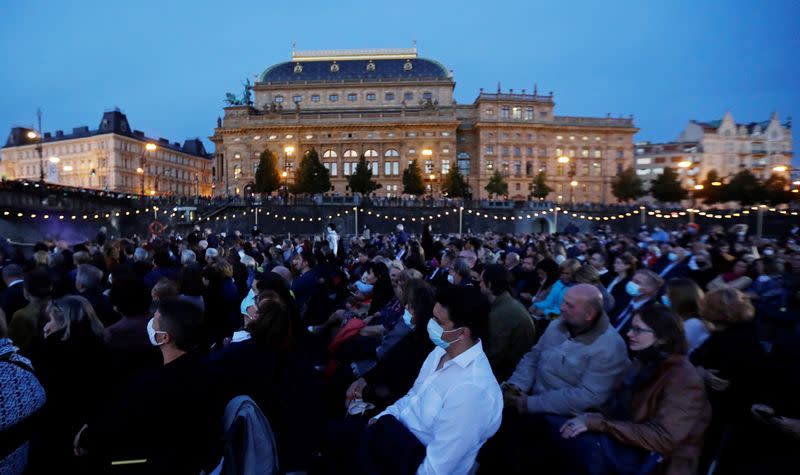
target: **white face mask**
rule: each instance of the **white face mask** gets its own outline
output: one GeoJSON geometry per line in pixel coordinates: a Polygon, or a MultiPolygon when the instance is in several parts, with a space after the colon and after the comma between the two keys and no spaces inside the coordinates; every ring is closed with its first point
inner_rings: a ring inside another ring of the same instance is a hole
{"type": "Polygon", "coordinates": [[[454,284],[454,278],[452,274],[448,274],[447,279],[447,280],[450,284],[454,284]]]}
{"type": "Polygon", "coordinates": [[[151,318],[147,324],[147,331],[148,335],[151,345],[156,346],[162,346],[165,342],[163,341],[159,343],[156,339],[156,334],[166,334],[168,332],[155,330],[153,326],[154,318],[151,318]]]}

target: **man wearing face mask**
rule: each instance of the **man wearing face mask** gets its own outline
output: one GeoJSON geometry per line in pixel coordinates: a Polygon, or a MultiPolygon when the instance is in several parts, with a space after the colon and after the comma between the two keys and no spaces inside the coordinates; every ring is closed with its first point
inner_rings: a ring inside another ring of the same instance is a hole
{"type": "Polygon", "coordinates": [[[615,329],[622,335],[626,334],[629,328],[631,319],[634,313],[639,309],[648,304],[656,301],[658,294],[665,281],[658,274],[646,269],[641,269],[636,272],[626,286],[626,291],[631,297],[630,303],[617,315],[613,318],[612,323],[615,329]]]}
{"type": "Polygon", "coordinates": [[[129,379],[125,388],[115,400],[100,411],[77,434],[74,441],[75,455],[91,455],[101,463],[117,459],[147,459],[141,467],[141,473],[162,474],[198,473],[202,469],[208,469],[208,458],[214,439],[214,428],[223,408],[212,390],[214,386],[205,356],[193,351],[201,339],[202,317],[200,310],[193,304],[177,300],[161,301],[154,317],[146,324],[149,342],[160,350],[164,365],[129,379]]]}
{"type": "Polygon", "coordinates": [[[445,287],[437,295],[432,317],[427,326],[430,338],[437,346],[427,357],[411,390],[403,397],[371,420],[361,448],[363,467],[367,473],[385,473],[390,466],[393,473],[441,474],[467,474],[472,468],[479,449],[499,428],[502,412],[502,395],[483,349],[481,338],[485,335],[489,304],[477,288],[445,287]]]}
{"type": "Polygon", "coordinates": [[[676,246],[671,248],[667,254],[667,264],[659,271],[659,276],[666,281],[673,278],[684,278],[688,276],[690,269],[686,261],[689,255],[688,250],[676,246]]]}

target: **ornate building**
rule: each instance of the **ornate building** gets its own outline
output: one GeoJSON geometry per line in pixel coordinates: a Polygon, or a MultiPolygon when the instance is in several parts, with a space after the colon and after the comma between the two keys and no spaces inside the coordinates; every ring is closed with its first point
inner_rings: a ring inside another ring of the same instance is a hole
{"type": "Polygon", "coordinates": [[[13,128],[4,147],[0,151],[0,172],[4,178],[38,180],[43,176],[47,183],[137,194],[143,192],[150,195],[211,195],[212,187],[211,173],[212,163],[200,139],[188,139],[183,144],[170,142],[164,138],[150,139],[141,131],[131,129],[127,117],[118,110],[105,112],[97,129],[91,130],[85,126],[74,128],[71,134],[65,134],[60,130],[43,133],[29,128],[17,127],[13,128]]]}
{"type": "Polygon", "coordinates": [[[741,170],[748,169],[761,179],[765,179],[774,173],[784,174],[788,179],[793,155],[792,148],[791,120],[782,124],[775,113],[766,121],[737,124],[729,111],[721,120],[706,122],[691,120],[678,138],[678,142],[660,143],[645,142],[636,145],[636,172],[646,183],[661,173],[665,167],[671,167],[677,171],[688,190],[705,180],[709,171],[716,170],[720,179],[730,178],[741,170]]]}
{"type": "Polygon", "coordinates": [[[260,152],[268,148],[279,157],[279,166],[289,183],[303,153],[314,147],[331,176],[332,193],[348,194],[347,179],[362,153],[369,162],[375,177],[383,186],[377,193],[388,196],[402,195],[402,172],[414,159],[421,166],[430,193],[439,195],[442,178],[456,165],[468,181],[474,197],[487,197],[485,187],[494,171],[501,171],[509,185],[509,198],[527,200],[534,177],[542,170],[554,191],[549,198],[586,202],[612,202],[610,179],[633,161],[632,137],[637,131],[631,119],[554,116],[554,95],[511,91],[492,93],[481,92],[472,104],[460,105],[453,98],[455,83],[451,73],[439,62],[418,57],[415,49],[294,52],[291,61],[268,67],[253,85],[254,99],[247,88],[242,102],[229,97],[230,103],[211,138],[216,146],[214,177],[217,194],[242,194],[253,180],[260,152]]]}

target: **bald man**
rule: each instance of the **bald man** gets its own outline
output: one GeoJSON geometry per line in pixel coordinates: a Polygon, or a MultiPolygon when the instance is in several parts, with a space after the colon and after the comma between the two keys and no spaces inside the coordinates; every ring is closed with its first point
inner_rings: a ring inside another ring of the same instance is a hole
{"type": "Polygon", "coordinates": [[[503,386],[506,393],[506,403],[513,406],[521,413],[547,413],[567,416],[602,407],[610,397],[613,388],[623,375],[629,363],[626,346],[620,334],[610,325],[609,320],[603,309],[602,295],[593,285],[579,284],[567,289],[560,307],[560,317],[549,325],[539,341],[518,363],[513,374],[503,386]]]}

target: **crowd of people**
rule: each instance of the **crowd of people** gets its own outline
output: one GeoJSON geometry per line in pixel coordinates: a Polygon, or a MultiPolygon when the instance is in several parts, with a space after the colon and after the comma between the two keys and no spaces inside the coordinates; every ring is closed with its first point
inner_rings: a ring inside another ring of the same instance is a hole
{"type": "Polygon", "coordinates": [[[208,229],[146,239],[108,235],[104,230],[86,243],[39,242],[27,257],[0,246],[2,281],[0,296],[0,474],[47,473],[98,473],[525,474],[706,474],[796,473],[800,455],[800,236],[796,225],[779,238],[757,239],[742,225],[701,229],[694,225],[619,234],[604,226],[587,233],[435,235],[429,224],[415,234],[398,225],[394,231],[342,238],[331,223],[321,235],[289,238],[259,232],[215,233],[208,229]]]}

